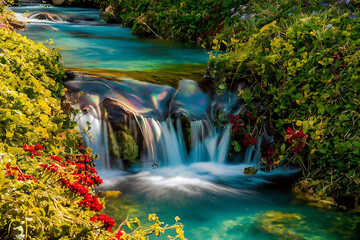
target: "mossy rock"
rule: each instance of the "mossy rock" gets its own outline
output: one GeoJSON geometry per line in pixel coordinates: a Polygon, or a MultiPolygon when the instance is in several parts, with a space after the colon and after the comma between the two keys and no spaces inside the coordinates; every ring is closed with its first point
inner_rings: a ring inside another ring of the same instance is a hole
{"type": "Polygon", "coordinates": [[[253,167],[246,167],[244,170],[244,174],[248,175],[252,175],[257,173],[258,171],[258,169],[256,169],[253,167]]]}

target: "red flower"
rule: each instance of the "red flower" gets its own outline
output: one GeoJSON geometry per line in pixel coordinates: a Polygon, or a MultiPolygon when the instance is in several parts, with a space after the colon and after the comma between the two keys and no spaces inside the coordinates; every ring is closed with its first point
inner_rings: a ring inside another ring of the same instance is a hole
{"type": "Polygon", "coordinates": [[[120,238],[124,233],[125,232],[121,229],[120,229],[115,236],[116,239],[120,239],[120,238]]]}
{"type": "Polygon", "coordinates": [[[294,148],[291,151],[298,152],[302,151],[305,145],[305,140],[307,137],[303,132],[303,130],[301,129],[297,131],[296,130],[292,130],[290,126],[286,131],[286,133],[285,138],[289,140],[287,141],[294,144],[294,148]]]}
{"type": "MultiPolygon", "coordinates": [[[[90,221],[95,222],[103,222],[104,226],[105,229],[110,232],[111,231],[111,227],[115,226],[116,224],[113,218],[112,218],[105,214],[99,214],[99,216],[93,216],[91,219],[90,217],[90,221]]],[[[121,233],[120,237],[122,235],[121,233]]]]}
{"type": "Polygon", "coordinates": [[[13,176],[17,176],[17,180],[20,181],[32,180],[36,182],[37,182],[37,179],[31,175],[27,175],[22,172],[18,166],[14,167],[11,167],[10,163],[6,164],[6,175],[13,176]]]}
{"type": "Polygon", "coordinates": [[[34,147],[35,150],[44,150],[45,148],[41,145],[37,143],[34,147]]]}
{"type": "Polygon", "coordinates": [[[57,160],[55,161],[61,162],[62,160],[63,159],[57,156],[51,156],[49,157],[53,160],[57,160]]]}
{"type": "Polygon", "coordinates": [[[251,136],[247,134],[245,134],[245,140],[243,140],[243,144],[244,148],[247,148],[251,145],[255,145],[257,143],[257,139],[255,138],[256,134],[255,131],[251,136]]]}
{"type": "Polygon", "coordinates": [[[40,151],[44,150],[44,147],[42,145],[38,144],[34,145],[36,146],[30,146],[32,145],[26,146],[28,145],[24,144],[23,149],[24,151],[32,153],[31,158],[34,158],[34,156],[40,156],[42,155],[38,152],[36,151],[40,151]]]}

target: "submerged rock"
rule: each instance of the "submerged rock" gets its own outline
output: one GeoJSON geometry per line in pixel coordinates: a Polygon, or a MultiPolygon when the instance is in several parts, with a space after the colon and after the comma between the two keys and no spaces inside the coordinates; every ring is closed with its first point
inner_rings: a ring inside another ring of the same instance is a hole
{"type": "Polygon", "coordinates": [[[287,213],[276,211],[268,211],[262,214],[258,214],[255,218],[254,227],[258,228],[260,231],[265,232],[272,235],[277,237],[283,240],[289,239],[294,240],[303,240],[308,239],[307,233],[308,231],[306,224],[302,217],[297,214],[293,213],[287,213]]]}

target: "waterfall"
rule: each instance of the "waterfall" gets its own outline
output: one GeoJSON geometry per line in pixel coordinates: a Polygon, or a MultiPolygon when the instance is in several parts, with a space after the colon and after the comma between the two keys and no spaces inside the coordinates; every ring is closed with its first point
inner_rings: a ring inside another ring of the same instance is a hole
{"type": "Polygon", "coordinates": [[[190,143],[191,147],[188,153],[183,133],[180,119],[174,119],[168,118],[162,122],[155,119],[138,116],[136,118],[144,138],[144,142],[146,151],[142,159],[143,163],[156,161],[161,166],[172,166],[190,164],[196,162],[202,162],[206,161],[211,162],[217,162],[222,163],[226,162],[230,138],[230,132],[231,126],[229,125],[224,129],[220,128],[215,128],[210,120],[196,120],[190,122],[191,128],[191,135],[190,143]]]}
{"type": "MultiPolygon", "coordinates": [[[[109,155],[109,131],[111,136],[110,145],[114,149],[118,143],[114,139],[112,126],[123,131],[128,130],[140,148],[139,165],[143,167],[149,167],[154,164],[163,167],[186,165],[199,162],[226,163],[231,139],[231,125],[215,127],[212,118],[216,111],[233,112],[239,110],[235,94],[229,94],[212,99],[209,94],[203,92],[193,80],[181,80],[178,91],[168,86],[162,86],[140,82],[133,80],[124,80],[120,82],[99,79],[88,81],[83,79],[79,81],[69,81],[65,83],[67,88],[85,92],[75,104],[78,108],[83,109],[78,121],[79,129],[87,129],[87,122],[91,123],[90,133],[94,135],[94,142],[91,142],[88,136],[84,135],[84,143],[101,156],[101,168],[108,169],[114,164],[109,155]]],[[[243,159],[243,163],[254,164],[259,163],[262,138],[259,138],[257,144],[246,149],[243,159]]],[[[117,166],[127,165],[120,162],[117,166]]]]}
{"type": "Polygon", "coordinates": [[[98,169],[103,170],[110,169],[110,163],[108,137],[108,128],[106,123],[103,119],[104,114],[102,114],[101,108],[95,108],[91,106],[88,108],[83,110],[77,115],[76,120],[78,124],[77,128],[82,135],[83,143],[84,141],[84,146],[93,148],[93,153],[97,153],[100,157],[100,158],[96,163],[98,169]],[[88,128],[88,123],[90,123],[90,130],[87,131],[88,128]],[[86,131],[89,133],[84,132],[86,131]],[[91,134],[91,136],[88,135],[91,134]]]}

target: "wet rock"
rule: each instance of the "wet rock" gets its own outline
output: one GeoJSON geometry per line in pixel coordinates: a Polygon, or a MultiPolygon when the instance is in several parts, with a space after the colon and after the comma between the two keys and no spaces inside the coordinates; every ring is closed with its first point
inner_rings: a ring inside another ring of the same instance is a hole
{"type": "Polygon", "coordinates": [[[53,14],[45,12],[38,12],[30,14],[28,18],[31,19],[45,20],[50,21],[56,22],[57,21],[63,21],[62,18],[55,14],[53,14]]]}
{"type": "Polygon", "coordinates": [[[21,21],[17,20],[10,20],[9,23],[12,28],[16,30],[18,30],[25,29],[25,23],[21,21]]]}

